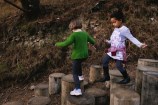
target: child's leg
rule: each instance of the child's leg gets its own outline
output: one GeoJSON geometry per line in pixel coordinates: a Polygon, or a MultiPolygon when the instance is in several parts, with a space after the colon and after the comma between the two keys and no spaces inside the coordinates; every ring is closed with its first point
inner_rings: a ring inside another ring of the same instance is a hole
{"type": "Polygon", "coordinates": [[[79,62],[78,65],[78,76],[82,76],[82,62],[86,60],[85,58],[83,59],[79,59],[78,62],[79,62]]]}
{"type": "Polygon", "coordinates": [[[82,60],[79,60],[78,63],[78,76],[82,76],[82,60]]]}
{"type": "Polygon", "coordinates": [[[78,76],[80,74],[78,74],[81,68],[81,61],[79,60],[73,60],[73,65],[72,69],[74,81],[75,83],[75,87],[76,89],[80,89],[80,82],[78,76]]]}
{"type": "Polygon", "coordinates": [[[120,83],[123,84],[130,82],[130,78],[128,74],[127,73],[126,69],[124,68],[122,63],[124,62],[120,60],[116,60],[116,66],[119,71],[120,71],[124,78],[121,82],[120,80],[120,83]]]}
{"type": "Polygon", "coordinates": [[[104,77],[103,82],[106,81],[110,80],[109,71],[109,62],[111,58],[109,55],[106,55],[103,59],[103,63],[104,77]]]}

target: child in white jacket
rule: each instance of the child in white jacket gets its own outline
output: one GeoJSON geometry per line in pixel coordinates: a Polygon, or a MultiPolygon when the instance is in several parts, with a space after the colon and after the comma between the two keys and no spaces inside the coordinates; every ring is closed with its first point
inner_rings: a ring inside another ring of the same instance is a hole
{"type": "Polygon", "coordinates": [[[123,24],[124,20],[124,16],[122,12],[120,11],[116,11],[112,13],[110,19],[111,17],[111,22],[114,27],[114,30],[110,38],[110,40],[106,40],[107,43],[111,45],[109,49],[108,48],[108,52],[103,59],[103,64],[104,76],[104,80],[103,78],[102,82],[109,81],[110,79],[109,73],[109,69],[108,65],[110,60],[113,59],[117,60],[116,61],[116,66],[119,71],[120,71],[124,78],[124,79],[119,82],[121,84],[125,84],[130,82],[130,78],[125,69],[123,66],[123,61],[126,61],[126,49],[125,40],[128,39],[137,46],[141,48],[145,48],[147,45],[144,43],[139,42],[130,32],[130,30],[123,24]]]}

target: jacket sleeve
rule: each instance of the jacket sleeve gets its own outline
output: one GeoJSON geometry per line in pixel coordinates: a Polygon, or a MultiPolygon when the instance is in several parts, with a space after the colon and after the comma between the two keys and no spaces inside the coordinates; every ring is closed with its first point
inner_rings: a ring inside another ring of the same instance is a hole
{"type": "Polygon", "coordinates": [[[95,40],[89,35],[88,36],[88,40],[87,38],[88,42],[90,42],[91,44],[95,44],[95,40]]]}
{"type": "Polygon", "coordinates": [[[126,31],[124,31],[124,36],[137,46],[140,47],[141,47],[142,43],[134,37],[131,33],[129,29],[126,29],[126,31]]]}
{"type": "Polygon", "coordinates": [[[65,41],[61,42],[58,42],[54,45],[60,47],[65,47],[71,45],[73,42],[74,44],[74,35],[72,33],[65,41]]]}

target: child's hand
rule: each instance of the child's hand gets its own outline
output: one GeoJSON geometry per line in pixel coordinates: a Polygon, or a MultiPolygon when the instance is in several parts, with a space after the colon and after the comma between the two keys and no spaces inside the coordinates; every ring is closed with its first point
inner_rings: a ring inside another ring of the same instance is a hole
{"type": "Polygon", "coordinates": [[[110,41],[106,39],[106,40],[103,41],[107,43],[108,43],[109,45],[110,41]]]}
{"type": "Polygon", "coordinates": [[[109,43],[109,40],[106,39],[105,42],[108,43],[109,43]]]}
{"type": "Polygon", "coordinates": [[[96,51],[96,47],[92,45],[89,45],[89,49],[92,51],[96,51]]]}
{"type": "Polygon", "coordinates": [[[148,46],[144,43],[139,47],[144,48],[148,46]]]}

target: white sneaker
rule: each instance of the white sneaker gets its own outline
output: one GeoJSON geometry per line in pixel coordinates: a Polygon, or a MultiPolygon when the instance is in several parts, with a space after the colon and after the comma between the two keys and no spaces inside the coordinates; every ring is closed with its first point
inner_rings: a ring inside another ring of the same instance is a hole
{"type": "Polygon", "coordinates": [[[73,95],[77,96],[82,95],[81,89],[75,89],[69,93],[71,94],[69,95],[73,95]]]}
{"type": "Polygon", "coordinates": [[[83,81],[84,79],[83,74],[82,76],[78,76],[80,81],[83,81]]]}

